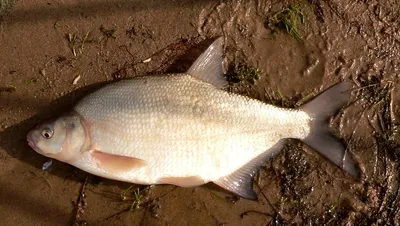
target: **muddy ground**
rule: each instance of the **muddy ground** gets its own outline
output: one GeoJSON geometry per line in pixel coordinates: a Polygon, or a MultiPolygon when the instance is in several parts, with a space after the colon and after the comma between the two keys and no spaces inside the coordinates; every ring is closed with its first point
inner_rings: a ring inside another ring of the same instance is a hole
{"type": "Polygon", "coordinates": [[[277,24],[271,24],[272,16],[295,2],[281,1],[206,1],[186,0],[164,1],[160,0],[108,1],[21,1],[0,0],[0,155],[0,213],[1,225],[299,225],[400,225],[399,163],[400,159],[399,125],[400,121],[400,84],[398,79],[400,66],[400,4],[393,0],[381,1],[311,0],[298,3],[306,21],[297,25],[302,40],[296,39],[277,24]],[[223,36],[226,44],[226,62],[239,62],[259,70],[259,80],[241,80],[231,83],[230,90],[277,105],[292,106],[342,80],[352,81],[359,87],[354,90],[351,103],[340,113],[332,119],[332,127],[359,164],[361,171],[361,179],[352,178],[312,150],[293,140],[283,151],[267,162],[255,179],[254,188],[259,197],[259,201],[240,199],[211,184],[193,188],[182,188],[166,185],[148,187],[123,183],[96,177],[56,160],[46,172],[42,170],[43,164],[49,160],[30,149],[25,138],[26,134],[36,123],[70,109],[79,98],[105,84],[121,79],[143,75],[185,71],[199,54],[216,36],[223,36]],[[136,197],[139,187],[141,197],[136,197]]]}

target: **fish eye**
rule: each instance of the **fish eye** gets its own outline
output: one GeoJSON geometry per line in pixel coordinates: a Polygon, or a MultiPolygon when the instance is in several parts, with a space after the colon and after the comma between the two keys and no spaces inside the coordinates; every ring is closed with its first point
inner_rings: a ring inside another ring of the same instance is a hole
{"type": "Polygon", "coordinates": [[[54,133],[51,129],[47,128],[45,128],[44,130],[43,128],[42,135],[43,137],[47,139],[51,139],[52,138],[54,133]]]}

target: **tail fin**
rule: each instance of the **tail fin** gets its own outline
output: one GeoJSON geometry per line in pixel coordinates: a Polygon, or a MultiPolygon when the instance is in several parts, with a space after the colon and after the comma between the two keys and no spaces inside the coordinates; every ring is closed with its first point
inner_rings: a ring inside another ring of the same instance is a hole
{"type": "Polygon", "coordinates": [[[353,84],[349,82],[342,82],[325,91],[310,102],[300,107],[300,109],[306,112],[312,119],[310,123],[310,133],[303,141],[308,145],[314,149],[350,174],[355,177],[359,177],[359,171],[351,157],[343,145],[330,131],[328,124],[329,118],[336,113],[348,102],[350,95],[350,90],[353,84]]]}

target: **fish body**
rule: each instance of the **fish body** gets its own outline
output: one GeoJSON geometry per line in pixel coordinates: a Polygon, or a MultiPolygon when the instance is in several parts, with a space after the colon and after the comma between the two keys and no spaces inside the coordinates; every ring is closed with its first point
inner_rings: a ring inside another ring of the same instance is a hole
{"type": "MultiPolygon", "coordinates": [[[[148,184],[159,183],[158,178],[199,176],[206,182],[214,181],[235,171],[245,164],[266,151],[280,140],[287,137],[302,139],[306,137],[309,132],[308,115],[301,111],[278,108],[258,101],[235,94],[226,92],[211,85],[185,74],[154,77],[142,77],[137,79],[118,82],[90,95],[73,109],[84,119],[90,122],[90,138],[94,148],[110,154],[129,156],[145,160],[148,164],[144,167],[121,174],[118,179],[126,181],[148,184]]],[[[92,173],[111,178],[117,176],[93,165],[92,173]]],[[[75,164],[80,168],[86,167],[86,161],[75,164]]]]}
{"type": "Polygon", "coordinates": [[[37,127],[28,134],[28,144],[39,153],[66,162],[92,174],[116,180],[142,184],[173,184],[181,186],[195,186],[210,182],[214,182],[228,190],[246,198],[255,199],[256,195],[251,188],[252,183],[251,178],[262,163],[280,150],[286,138],[293,138],[302,140],[352,175],[357,174],[353,161],[344,151],[343,145],[329,134],[326,120],[346,103],[349,95],[347,90],[351,87],[351,83],[341,83],[327,91],[313,101],[298,109],[279,108],[247,97],[225,91],[221,87],[225,85],[221,70],[222,52],[222,44],[219,38],[198,59],[187,73],[143,77],[117,82],[106,86],[82,99],[73,109],[71,113],[37,127]]]}

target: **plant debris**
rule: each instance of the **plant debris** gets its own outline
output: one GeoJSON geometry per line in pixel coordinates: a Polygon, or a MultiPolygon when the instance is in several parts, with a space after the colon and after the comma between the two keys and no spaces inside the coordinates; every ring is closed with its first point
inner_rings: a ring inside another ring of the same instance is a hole
{"type": "Polygon", "coordinates": [[[232,85],[232,84],[245,82],[249,82],[252,84],[254,84],[256,80],[260,79],[260,71],[256,68],[254,68],[240,61],[239,62],[235,61],[235,62],[230,64],[228,68],[228,70],[226,74],[228,82],[232,85]]]}
{"type": "Polygon", "coordinates": [[[7,85],[1,86],[0,87],[0,93],[3,92],[7,92],[11,93],[16,91],[16,87],[15,86],[6,84],[7,85]]]}
{"type": "Polygon", "coordinates": [[[129,187],[121,193],[121,199],[124,201],[132,201],[130,208],[130,211],[133,211],[140,208],[140,204],[142,203],[142,198],[144,197],[142,193],[145,190],[150,188],[148,187],[147,187],[141,190],[138,188],[134,189],[130,196],[126,194],[133,190],[132,189],[134,185],[132,185],[129,187]]]}
{"type": "Polygon", "coordinates": [[[76,34],[74,33],[68,33],[66,36],[68,41],[68,45],[72,52],[75,57],[79,54],[77,53],[82,54],[83,52],[85,43],[88,41],[89,32],[90,31],[86,32],[84,36],[80,37],[76,34]]]}
{"type": "Polygon", "coordinates": [[[30,79],[26,81],[25,80],[25,84],[27,84],[36,83],[37,81],[37,79],[36,78],[32,78],[30,79]]]}
{"type": "Polygon", "coordinates": [[[103,27],[103,24],[99,29],[102,33],[107,39],[110,38],[114,38],[115,40],[116,36],[115,35],[116,29],[107,29],[103,27]]]}
{"type": "Polygon", "coordinates": [[[143,59],[142,63],[147,63],[151,61],[152,59],[153,58],[148,58],[144,60],[143,59]]]}
{"type": "Polygon", "coordinates": [[[299,3],[294,3],[283,9],[275,13],[270,17],[267,19],[266,23],[266,27],[270,28],[271,29],[273,34],[277,34],[280,30],[284,30],[289,34],[296,38],[298,40],[303,40],[303,38],[300,34],[298,30],[298,25],[299,21],[300,23],[304,24],[305,20],[305,17],[303,11],[302,5],[299,3]]]}
{"type": "Polygon", "coordinates": [[[74,79],[72,84],[74,85],[78,85],[77,84],[81,77],[81,75],[79,75],[74,79]]]}

